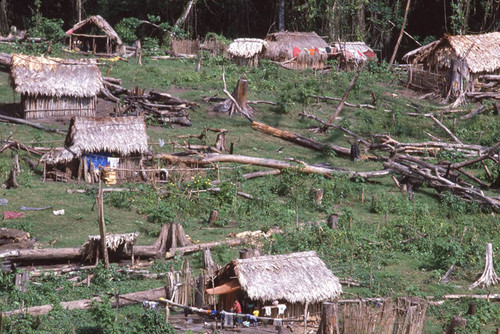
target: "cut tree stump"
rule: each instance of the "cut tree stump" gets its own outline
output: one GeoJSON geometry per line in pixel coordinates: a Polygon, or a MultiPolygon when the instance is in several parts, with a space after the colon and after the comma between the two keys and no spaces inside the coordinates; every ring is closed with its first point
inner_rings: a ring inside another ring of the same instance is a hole
{"type": "Polygon", "coordinates": [[[217,221],[219,216],[219,212],[216,210],[212,210],[208,219],[208,224],[209,226],[213,226],[216,221],[217,221]]]}
{"type": "Polygon", "coordinates": [[[499,279],[494,269],[493,260],[493,252],[491,243],[487,243],[486,245],[485,268],[483,273],[481,277],[475,282],[469,286],[469,290],[470,290],[478,286],[482,288],[487,288],[491,285],[494,285],[498,283],[499,279]]]}
{"type": "Polygon", "coordinates": [[[338,323],[338,304],[336,303],[324,302],[322,305],[321,315],[321,319],[317,333],[318,334],[340,334],[338,323]]]}

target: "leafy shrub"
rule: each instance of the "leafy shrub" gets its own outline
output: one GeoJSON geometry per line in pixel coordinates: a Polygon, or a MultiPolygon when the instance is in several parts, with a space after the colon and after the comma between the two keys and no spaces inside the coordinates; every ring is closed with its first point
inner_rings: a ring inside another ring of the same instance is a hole
{"type": "Polygon", "coordinates": [[[115,26],[115,30],[121,38],[123,42],[127,44],[131,44],[139,38],[136,34],[137,29],[141,23],[140,19],[133,17],[128,18],[124,18],[115,26]]]}

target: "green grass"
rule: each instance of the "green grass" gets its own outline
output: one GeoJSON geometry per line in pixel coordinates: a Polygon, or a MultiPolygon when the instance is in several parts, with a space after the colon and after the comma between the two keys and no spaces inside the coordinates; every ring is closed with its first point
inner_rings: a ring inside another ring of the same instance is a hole
{"type": "MultiPolygon", "coordinates": [[[[410,201],[395,187],[392,178],[350,181],[339,175],[329,179],[292,173],[246,181],[238,176],[260,168],[226,164],[221,171],[223,194],[204,193],[188,196],[187,185],[194,186],[191,177],[218,178],[214,170],[198,174],[172,175],[173,186],[169,186],[170,196],[158,198],[149,186],[138,184],[125,185],[134,190],[124,195],[106,194],[105,205],[108,232],[117,233],[140,231],[139,244],[151,244],[159,230],[161,221],[179,221],[193,240],[212,241],[240,231],[281,227],[286,233],[263,245],[265,252],[280,253],[315,249],[338,277],[351,277],[361,283],[361,287],[344,288],[344,292],[367,296],[419,296],[468,293],[467,286],[478,278],[483,269],[485,242],[494,242],[495,263],[500,263],[500,221],[497,214],[449,196],[440,197],[433,189],[424,186],[416,192],[414,201],[410,201]],[[330,213],[340,213],[339,229],[332,231],[322,224],[320,229],[307,223],[326,220],[330,213]],[[308,193],[313,186],[325,189],[323,205],[315,205],[308,193]],[[439,279],[453,262],[458,263],[450,284],[440,284],[439,279]],[[212,209],[220,211],[219,227],[208,227],[206,221],[212,209]],[[237,188],[259,199],[252,201],[233,196],[237,188]],[[415,238],[405,244],[400,241],[415,238]]],[[[382,170],[381,163],[373,161],[352,161],[332,154],[315,152],[251,130],[245,118],[210,114],[202,96],[223,95],[221,75],[223,61],[228,89],[232,89],[240,76],[249,80],[249,100],[274,100],[280,106],[258,105],[255,120],[321,141],[349,147],[353,139],[334,129],[324,134],[309,132],[308,128],[318,126],[314,121],[302,119],[298,116],[303,109],[325,120],[333,113],[337,104],[307,97],[312,94],[341,97],[354,73],[334,72],[327,74],[286,70],[264,61],[259,69],[239,68],[220,58],[212,59],[206,57],[200,73],[194,73],[195,61],[154,60],[144,59],[144,65],[139,67],[134,59],[109,64],[109,75],[122,79],[124,86],[169,91],[177,96],[197,102],[199,106],[190,112],[193,127],[172,127],[148,126],[149,144],[158,143],[158,139],[199,143],[196,139],[177,139],[179,135],[200,134],[205,127],[228,128],[227,143],[234,143],[235,153],[282,160],[291,157],[311,163],[329,163],[333,166],[360,171],[382,170]]],[[[84,184],[41,182],[41,168],[34,172],[22,161],[23,172],[20,177],[20,187],[12,190],[0,189],[0,198],[9,198],[9,204],[1,209],[18,211],[21,206],[65,208],[65,216],[53,216],[52,211],[26,212],[26,218],[1,222],[1,226],[21,227],[27,229],[45,246],[51,243],[53,247],[79,247],[90,235],[98,233],[97,212],[93,210],[95,187],[84,184]],[[89,194],[68,194],[67,189],[91,188],[89,194]]],[[[344,107],[338,123],[368,138],[373,134],[386,133],[403,142],[429,140],[424,131],[448,141],[447,134],[428,118],[408,116],[407,111],[425,113],[438,110],[441,106],[435,101],[417,99],[418,94],[390,82],[393,76],[380,68],[362,73],[348,100],[352,103],[372,103],[371,92],[376,96],[376,110],[344,107]]],[[[500,138],[500,119],[489,111],[469,121],[458,120],[454,131],[463,142],[492,145],[500,138]]],[[[64,145],[64,136],[45,132],[20,125],[0,123],[0,139],[10,138],[30,145],[56,147],[64,145]]],[[[465,303],[449,303],[442,308],[433,307],[428,318],[427,333],[438,333],[451,316],[467,311],[465,303]]],[[[11,91],[6,73],[0,72],[0,103],[20,102],[11,91]]],[[[492,329],[496,322],[486,316],[496,313],[484,305],[483,320],[472,319],[471,331],[492,329]]],[[[6,178],[12,164],[13,152],[5,150],[0,156],[0,181],[6,178]]],[[[237,251],[222,247],[214,251],[214,257],[221,265],[238,255],[237,251]]],[[[467,169],[486,182],[490,182],[482,166],[477,164],[467,169]]],[[[443,160],[461,160],[460,152],[436,157],[443,160]]],[[[192,266],[196,271],[202,263],[200,255],[192,255],[192,266]]],[[[451,129],[456,115],[443,117],[443,123],[451,129]]],[[[172,146],[154,146],[155,152],[172,152],[172,146]]],[[[490,161],[486,163],[495,176],[500,168],[490,161]]],[[[214,144],[215,134],[209,132],[204,143],[214,144]]],[[[499,287],[492,287],[490,293],[500,293],[499,287]]],[[[498,190],[488,190],[494,196],[499,196],[498,190]]],[[[108,72],[108,66],[102,66],[103,73],[108,72]]],[[[137,282],[137,288],[148,284],[137,282]]],[[[60,124],[47,124],[56,128],[60,124]]]]}

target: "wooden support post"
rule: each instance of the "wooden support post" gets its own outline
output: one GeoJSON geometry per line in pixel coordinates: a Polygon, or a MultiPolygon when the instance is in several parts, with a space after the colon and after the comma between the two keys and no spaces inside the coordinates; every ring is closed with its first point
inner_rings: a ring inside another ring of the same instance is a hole
{"type": "Polygon", "coordinates": [[[200,51],[202,50],[198,51],[197,58],[196,71],[198,74],[201,70],[202,56],[202,51],[200,51]]]}
{"type": "Polygon", "coordinates": [[[309,303],[307,302],[305,303],[304,314],[304,334],[307,334],[307,327],[308,313],[308,309],[309,303]]]}
{"type": "Polygon", "coordinates": [[[99,180],[98,199],[97,197],[98,203],[98,219],[100,232],[101,246],[104,262],[105,268],[108,269],[109,267],[109,261],[108,252],[106,244],[106,229],[104,217],[103,195],[102,182],[102,168],[99,174],[99,180]]]}

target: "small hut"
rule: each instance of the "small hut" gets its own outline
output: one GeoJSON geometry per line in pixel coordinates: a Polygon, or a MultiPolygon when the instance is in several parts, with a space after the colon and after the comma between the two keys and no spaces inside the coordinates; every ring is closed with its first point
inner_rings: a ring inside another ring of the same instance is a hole
{"type": "Polygon", "coordinates": [[[240,66],[258,67],[259,58],[267,46],[267,42],[261,39],[245,38],[241,38],[233,41],[229,46],[227,50],[228,53],[236,64],[240,66]]]}
{"type": "Polygon", "coordinates": [[[80,59],[82,60],[37,57],[15,54],[12,55],[11,76],[15,91],[21,95],[21,102],[25,119],[32,119],[56,116],[76,115],[81,116],[94,116],[97,108],[97,95],[103,86],[102,75],[94,59],[80,59]]]}
{"type": "Polygon", "coordinates": [[[123,44],[120,38],[114,29],[110,26],[108,22],[100,16],[96,15],[79,22],[66,32],[68,36],[68,46],[70,50],[76,49],[79,51],[90,52],[94,54],[104,54],[123,53],[122,50],[123,44]]]}
{"type": "Polygon", "coordinates": [[[143,117],[75,117],[71,120],[64,148],[59,148],[44,155],[41,160],[44,164],[45,177],[50,177],[56,180],[66,181],[71,178],[83,179],[90,184],[99,180],[99,167],[110,167],[115,173],[117,179],[135,179],[139,173],[133,172],[141,169],[143,163],[142,156],[148,151],[147,142],[146,125],[143,117]]]}
{"type": "Polygon", "coordinates": [[[263,57],[270,60],[279,62],[284,66],[291,69],[299,69],[312,68],[319,69],[323,68],[328,57],[326,50],[328,44],[319,36],[314,32],[292,32],[284,31],[267,35],[265,40],[268,44],[263,57]]]}
{"type": "Polygon", "coordinates": [[[500,85],[489,85],[484,83],[488,75],[500,75],[500,32],[494,32],[480,35],[464,35],[454,36],[446,35],[440,39],[410,52],[402,58],[409,64],[409,85],[418,88],[426,90],[437,91],[444,97],[448,99],[461,99],[474,92],[495,90],[500,92],[500,85]]]}
{"type": "Polygon", "coordinates": [[[329,55],[329,59],[334,59],[338,61],[340,69],[341,68],[349,71],[353,70],[357,70],[362,67],[370,61],[376,61],[377,57],[375,53],[368,45],[363,42],[338,42],[331,45],[330,50],[327,49],[329,55]]]}
{"type": "Polygon", "coordinates": [[[302,316],[307,312],[320,312],[322,301],[332,301],[338,298],[342,292],[341,286],[337,278],[327,267],[314,251],[281,255],[265,256],[234,260],[216,272],[212,285],[206,290],[208,294],[219,295],[218,310],[228,310],[232,307],[235,297],[242,303],[243,311],[250,314],[253,308],[259,308],[261,316],[266,314],[266,309],[271,312],[271,316],[289,318],[302,316]],[[279,315],[279,305],[285,305],[286,309],[283,314],[279,315]]]}

